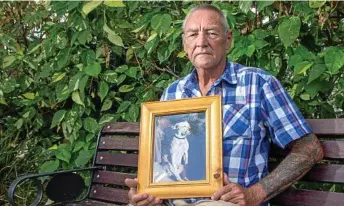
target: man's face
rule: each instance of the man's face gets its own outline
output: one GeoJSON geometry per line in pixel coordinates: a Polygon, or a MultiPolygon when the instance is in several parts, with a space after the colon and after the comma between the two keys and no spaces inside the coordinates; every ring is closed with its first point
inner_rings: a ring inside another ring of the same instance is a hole
{"type": "Polygon", "coordinates": [[[185,50],[190,60],[196,68],[211,69],[217,66],[224,61],[226,57],[226,53],[230,46],[231,42],[231,31],[225,32],[223,26],[220,21],[220,16],[216,12],[209,10],[204,10],[200,9],[191,13],[185,24],[183,40],[185,50]]]}

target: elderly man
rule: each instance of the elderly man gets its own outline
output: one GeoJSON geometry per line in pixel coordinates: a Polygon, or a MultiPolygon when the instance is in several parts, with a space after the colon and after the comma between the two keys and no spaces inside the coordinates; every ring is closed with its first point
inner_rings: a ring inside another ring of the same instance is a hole
{"type": "MultiPolygon", "coordinates": [[[[170,200],[168,204],[177,205],[267,205],[267,201],[290,186],[309,171],[313,165],[323,157],[323,152],[319,141],[310,128],[290,97],[276,78],[260,69],[243,66],[226,60],[226,52],[230,47],[232,36],[223,13],[218,9],[209,5],[202,5],[191,10],[184,22],[183,28],[184,32],[183,39],[184,49],[195,68],[189,75],[173,83],[167,88],[162,96],[161,100],[168,100],[216,95],[222,95],[223,104],[223,152],[224,186],[216,192],[209,198],[197,198],[170,200]],[[270,142],[267,136],[268,132],[273,142],[283,148],[289,148],[290,152],[275,170],[269,174],[267,165],[270,146],[270,142]]],[[[137,180],[126,179],[126,183],[131,189],[128,194],[130,203],[134,205],[159,205],[162,201],[158,198],[145,194],[136,194],[137,180]]]]}

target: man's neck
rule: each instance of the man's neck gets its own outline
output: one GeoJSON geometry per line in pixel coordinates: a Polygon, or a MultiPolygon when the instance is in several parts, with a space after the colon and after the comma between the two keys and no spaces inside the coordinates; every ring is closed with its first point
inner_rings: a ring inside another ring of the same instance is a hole
{"type": "Polygon", "coordinates": [[[200,90],[201,90],[202,96],[204,96],[206,95],[210,88],[217,79],[221,77],[225,69],[226,63],[226,61],[222,62],[217,66],[218,67],[205,69],[200,68],[196,68],[198,77],[198,82],[200,90]]]}

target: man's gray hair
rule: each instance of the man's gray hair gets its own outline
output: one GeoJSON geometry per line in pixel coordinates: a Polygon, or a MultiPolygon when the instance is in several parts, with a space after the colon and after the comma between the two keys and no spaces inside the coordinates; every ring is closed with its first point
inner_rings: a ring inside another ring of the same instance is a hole
{"type": "Polygon", "coordinates": [[[197,6],[193,8],[192,8],[186,16],[183,22],[182,29],[184,32],[186,22],[189,16],[194,12],[200,10],[208,10],[216,12],[220,17],[220,20],[225,32],[227,32],[229,29],[229,25],[227,20],[223,12],[218,8],[212,5],[208,4],[202,4],[197,6]]]}

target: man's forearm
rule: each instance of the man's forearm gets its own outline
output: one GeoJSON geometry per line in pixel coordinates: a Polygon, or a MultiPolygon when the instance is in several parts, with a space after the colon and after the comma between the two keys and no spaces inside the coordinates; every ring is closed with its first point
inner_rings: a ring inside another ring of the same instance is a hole
{"type": "Polygon", "coordinates": [[[276,169],[254,186],[255,191],[264,191],[257,194],[266,197],[262,200],[269,200],[283,191],[294,183],[307,173],[317,161],[321,160],[323,156],[322,148],[318,139],[314,134],[309,134],[294,142],[291,148],[291,151],[279,165],[278,165],[276,169]]]}

